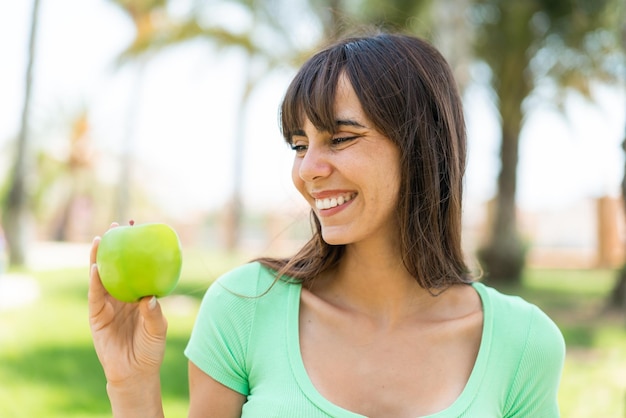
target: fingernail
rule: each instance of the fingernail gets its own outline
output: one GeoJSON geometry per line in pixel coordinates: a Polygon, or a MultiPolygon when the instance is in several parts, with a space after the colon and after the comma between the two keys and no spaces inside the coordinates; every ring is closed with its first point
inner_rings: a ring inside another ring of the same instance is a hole
{"type": "Polygon", "coordinates": [[[157,298],[154,296],[152,296],[148,303],[148,306],[150,310],[152,310],[156,307],[157,303],[157,298]]]}

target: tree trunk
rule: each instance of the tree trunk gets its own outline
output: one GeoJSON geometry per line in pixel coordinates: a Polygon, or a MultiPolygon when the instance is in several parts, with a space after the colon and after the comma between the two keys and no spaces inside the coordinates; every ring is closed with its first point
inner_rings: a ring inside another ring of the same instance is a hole
{"type": "Polygon", "coordinates": [[[499,53],[491,56],[492,60],[490,64],[493,74],[492,84],[498,100],[498,109],[501,120],[501,144],[500,157],[501,165],[497,183],[497,193],[494,204],[490,234],[486,244],[479,250],[477,255],[488,280],[510,284],[520,283],[525,263],[526,250],[518,229],[517,218],[516,191],[520,133],[523,123],[524,114],[522,106],[523,102],[533,89],[532,75],[527,71],[529,63],[528,52],[533,42],[533,36],[528,27],[528,22],[535,12],[533,3],[521,2],[503,3],[500,9],[501,15],[497,33],[500,37],[494,45],[499,53]]]}
{"type": "MultiPolygon", "coordinates": [[[[626,309],[626,262],[618,272],[616,282],[609,295],[608,304],[609,309],[626,309]]],[[[625,210],[626,210],[626,163],[625,166],[625,170],[621,185],[622,197],[625,210]]],[[[622,143],[622,147],[626,154],[626,136],[622,143]]],[[[626,28],[624,31],[626,39],[626,28]]],[[[625,52],[626,50],[626,40],[625,42],[625,52]]],[[[624,214],[626,220],[626,212],[624,214]]]]}
{"type": "Polygon", "coordinates": [[[493,215],[491,221],[491,235],[486,245],[478,251],[478,256],[487,279],[493,282],[502,282],[510,284],[520,283],[525,263],[525,250],[517,228],[516,203],[517,164],[518,160],[519,138],[519,127],[507,127],[503,122],[501,153],[501,167],[498,179],[498,192],[495,198],[493,215]]]}
{"type": "Polygon", "coordinates": [[[29,183],[27,175],[28,171],[32,170],[31,157],[29,146],[29,121],[31,101],[32,82],[36,51],[36,35],[37,31],[40,0],[34,0],[33,5],[28,48],[28,60],[25,78],[25,91],[20,130],[17,142],[17,147],[14,166],[8,194],[4,203],[4,209],[2,219],[9,255],[9,266],[13,267],[24,265],[26,261],[28,244],[30,240],[30,211],[29,207],[30,197],[29,183]]]}
{"type": "Polygon", "coordinates": [[[72,213],[76,198],[75,188],[73,184],[69,187],[71,188],[70,193],[66,200],[61,213],[59,221],[54,225],[53,235],[52,238],[54,241],[63,242],[67,241],[69,238],[68,232],[73,213],[72,213]]]}
{"type": "Polygon", "coordinates": [[[116,197],[114,211],[115,220],[121,224],[126,224],[131,218],[132,198],[131,198],[134,180],[133,169],[134,167],[136,142],[136,128],[138,121],[138,117],[142,103],[143,80],[145,76],[147,63],[147,59],[143,57],[139,57],[137,61],[137,66],[134,75],[135,80],[132,85],[134,89],[130,92],[128,109],[126,117],[126,123],[120,158],[120,169],[116,193],[116,197]]]}
{"type": "Polygon", "coordinates": [[[241,235],[243,212],[244,214],[242,194],[244,173],[245,129],[246,125],[247,111],[251,94],[256,83],[256,81],[252,73],[253,62],[253,56],[247,56],[248,61],[245,66],[246,70],[245,76],[244,87],[238,108],[238,114],[234,140],[233,178],[232,193],[230,202],[226,206],[226,211],[225,224],[226,228],[225,235],[225,247],[227,251],[232,252],[239,249],[241,235]]]}
{"type": "Polygon", "coordinates": [[[626,309],[626,264],[618,271],[617,280],[609,295],[608,306],[609,309],[617,309],[621,310],[626,309]]]}
{"type": "MultiPolygon", "coordinates": [[[[617,280],[609,296],[609,308],[613,308],[626,309],[626,261],[618,273],[617,280]]],[[[624,77],[626,80],[626,5],[623,4],[621,11],[622,22],[621,33],[621,41],[622,51],[625,57],[624,62],[624,77]]],[[[626,210],[626,162],[621,187],[622,196],[625,212],[626,210]]],[[[626,156],[626,126],[625,128],[625,136],[621,146],[626,156]]],[[[626,220],[626,212],[624,214],[626,220]]]]}

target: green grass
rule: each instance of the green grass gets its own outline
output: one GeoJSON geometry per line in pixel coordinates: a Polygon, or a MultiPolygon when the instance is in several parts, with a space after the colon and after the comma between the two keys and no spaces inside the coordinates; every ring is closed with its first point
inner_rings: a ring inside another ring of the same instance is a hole
{"type": "MultiPolygon", "coordinates": [[[[92,345],[87,320],[87,268],[30,273],[40,285],[41,297],[33,304],[0,311],[0,418],[110,417],[110,409],[105,390],[105,380],[92,345]]],[[[616,276],[610,270],[530,270],[522,287],[501,289],[505,293],[519,294],[544,309],[558,324],[566,339],[567,355],[559,399],[563,418],[624,418],[626,398],[626,323],[623,315],[603,313],[603,302],[616,276]]],[[[186,254],[181,281],[174,294],[161,301],[169,322],[166,357],[162,369],[162,384],[165,414],[170,417],[182,417],[187,415],[188,396],[186,359],[182,353],[192,326],[200,299],[213,279],[241,261],[242,257],[228,257],[218,254],[195,252],[186,254]]]]}
{"type": "MultiPolygon", "coordinates": [[[[40,285],[41,296],[34,304],[0,311],[0,418],[27,418],[111,417],[110,406],[106,396],[104,375],[93,348],[89,331],[86,300],[88,287],[88,269],[83,268],[29,273],[40,285]]],[[[169,322],[166,355],[162,369],[162,384],[165,415],[172,417],[186,417],[188,403],[187,362],[182,352],[189,336],[200,300],[208,286],[218,275],[237,264],[239,258],[220,255],[193,252],[186,254],[180,283],[174,294],[162,299],[161,303],[169,322]]]]}

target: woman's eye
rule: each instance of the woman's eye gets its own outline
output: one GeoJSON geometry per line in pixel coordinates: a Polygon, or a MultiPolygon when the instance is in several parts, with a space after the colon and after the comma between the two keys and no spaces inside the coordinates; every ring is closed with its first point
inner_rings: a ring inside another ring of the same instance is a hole
{"type": "Polygon", "coordinates": [[[339,145],[343,143],[348,142],[357,138],[357,136],[339,136],[341,137],[336,137],[332,139],[332,144],[335,145],[339,145]]]}
{"type": "Polygon", "coordinates": [[[307,151],[308,146],[303,144],[299,144],[293,143],[291,145],[290,143],[290,148],[298,154],[302,154],[307,151]]]}

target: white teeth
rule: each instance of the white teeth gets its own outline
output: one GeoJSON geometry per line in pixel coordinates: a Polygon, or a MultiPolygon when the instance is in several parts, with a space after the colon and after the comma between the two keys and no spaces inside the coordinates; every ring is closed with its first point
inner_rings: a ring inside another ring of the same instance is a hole
{"type": "Polygon", "coordinates": [[[353,194],[344,194],[334,197],[330,198],[318,199],[315,200],[316,207],[319,209],[329,209],[343,204],[349,201],[353,198],[353,194]]]}

